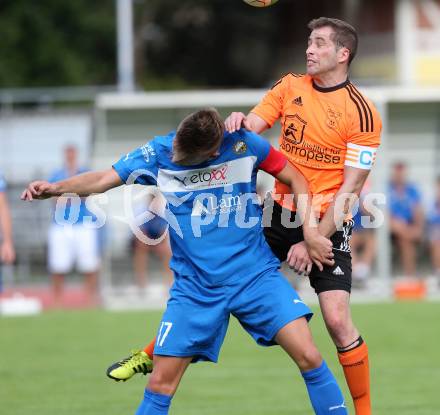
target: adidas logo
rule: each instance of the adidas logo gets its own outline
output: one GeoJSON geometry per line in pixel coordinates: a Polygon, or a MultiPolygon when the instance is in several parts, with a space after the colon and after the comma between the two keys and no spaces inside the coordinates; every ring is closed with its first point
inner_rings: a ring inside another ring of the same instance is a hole
{"type": "Polygon", "coordinates": [[[297,105],[301,106],[303,105],[301,96],[296,97],[293,101],[293,103],[295,103],[297,105]]]}
{"type": "Polygon", "coordinates": [[[338,265],[333,271],[332,274],[337,275],[345,275],[344,273],[338,265]]]}

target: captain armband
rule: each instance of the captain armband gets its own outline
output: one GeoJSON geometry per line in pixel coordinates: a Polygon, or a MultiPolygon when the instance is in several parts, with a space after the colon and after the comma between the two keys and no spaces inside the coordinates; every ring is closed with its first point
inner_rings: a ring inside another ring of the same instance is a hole
{"type": "Polygon", "coordinates": [[[377,148],[374,147],[364,146],[352,143],[347,143],[347,151],[344,165],[348,166],[366,170],[370,170],[374,163],[376,158],[377,148]]]}

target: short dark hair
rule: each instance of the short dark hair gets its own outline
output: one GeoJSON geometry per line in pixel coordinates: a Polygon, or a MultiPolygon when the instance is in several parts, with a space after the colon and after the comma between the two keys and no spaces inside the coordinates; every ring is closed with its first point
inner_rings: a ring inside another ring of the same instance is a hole
{"type": "Polygon", "coordinates": [[[173,147],[173,162],[184,165],[193,164],[200,158],[202,158],[217,148],[223,137],[225,129],[224,122],[216,109],[212,108],[207,108],[195,112],[184,118],[179,125],[177,130],[173,147]]]}
{"type": "Polygon", "coordinates": [[[358,46],[358,35],[355,28],[347,22],[335,18],[321,17],[320,18],[314,19],[309,22],[308,27],[311,31],[321,28],[325,27],[329,27],[333,29],[332,40],[338,48],[343,47],[347,48],[349,51],[349,56],[348,65],[350,65],[356,55],[358,46]]]}

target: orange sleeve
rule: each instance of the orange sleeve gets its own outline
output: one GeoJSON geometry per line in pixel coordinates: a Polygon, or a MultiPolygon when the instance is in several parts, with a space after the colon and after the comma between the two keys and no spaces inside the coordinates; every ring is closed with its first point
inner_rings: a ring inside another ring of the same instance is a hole
{"type": "Polygon", "coordinates": [[[363,96],[358,95],[359,99],[352,103],[352,107],[350,113],[349,128],[347,136],[347,143],[351,143],[359,145],[377,148],[380,144],[381,138],[382,125],[381,118],[377,110],[373,104],[363,96]]]}
{"type": "Polygon", "coordinates": [[[373,104],[364,97],[356,90],[351,90],[357,92],[356,99],[352,100],[352,105],[348,122],[348,128],[346,140],[347,142],[347,148],[344,165],[366,170],[370,170],[373,166],[376,158],[377,148],[379,147],[381,138],[382,124],[380,116],[373,104]]]}
{"type": "Polygon", "coordinates": [[[268,91],[260,102],[250,111],[263,119],[271,128],[276,120],[280,118],[283,106],[284,93],[287,87],[288,81],[287,79],[288,75],[286,75],[274,84],[272,88],[268,91]]]}

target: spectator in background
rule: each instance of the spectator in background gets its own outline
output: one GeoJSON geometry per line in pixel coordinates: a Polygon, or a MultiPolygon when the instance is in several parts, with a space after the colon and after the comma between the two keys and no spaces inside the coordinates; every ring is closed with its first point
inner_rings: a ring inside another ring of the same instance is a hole
{"type": "Polygon", "coordinates": [[[390,229],[399,254],[403,270],[405,276],[416,276],[417,249],[417,244],[421,241],[424,227],[424,214],[421,202],[421,197],[417,187],[407,181],[407,171],[405,163],[401,162],[394,163],[391,180],[389,198],[390,216],[390,229]]]}
{"type": "MultiPolygon", "coordinates": [[[[6,183],[1,173],[0,174],[0,264],[12,264],[15,259],[15,252],[12,235],[12,223],[7,199],[5,191],[6,189],[6,183]]],[[[0,293],[2,290],[1,268],[0,271],[0,293]]]]}
{"type": "Polygon", "coordinates": [[[169,262],[171,258],[171,252],[168,234],[164,235],[168,230],[168,224],[164,216],[166,201],[159,191],[154,194],[149,193],[146,198],[142,200],[142,203],[135,206],[135,215],[137,216],[148,212],[145,222],[140,225],[139,229],[146,238],[138,238],[135,234],[133,238],[133,266],[136,282],[140,289],[146,288],[147,284],[147,271],[149,263],[149,256],[150,252],[154,252],[161,261],[163,266],[161,275],[165,277],[165,284],[170,287],[173,279],[172,274],[169,268],[169,262]]]}
{"type": "Polygon", "coordinates": [[[432,266],[440,284],[440,176],[438,176],[436,183],[436,189],[435,198],[430,210],[428,214],[427,222],[428,228],[428,235],[430,247],[431,259],[432,266]]]}
{"type": "Polygon", "coordinates": [[[371,269],[376,251],[376,240],[374,228],[368,228],[363,225],[362,218],[371,218],[371,212],[368,211],[364,205],[365,197],[368,193],[370,188],[370,182],[367,181],[362,190],[359,200],[359,207],[353,218],[354,223],[351,240],[351,251],[353,267],[353,285],[359,288],[364,288],[367,280],[371,273],[371,269]]]}
{"type": "MultiPolygon", "coordinates": [[[[56,200],[53,213],[53,221],[49,229],[48,248],[48,259],[49,271],[51,272],[53,293],[55,301],[58,306],[62,305],[62,299],[65,275],[73,270],[75,264],[78,271],[85,276],[85,291],[87,295],[87,301],[92,304],[97,301],[97,285],[100,262],[97,229],[84,226],[84,217],[91,217],[95,219],[93,214],[87,209],[84,198],[81,198],[79,207],[72,206],[73,198],[61,197],[56,200]]],[[[77,149],[69,145],[64,150],[64,167],[54,172],[48,181],[52,182],[63,180],[87,171],[87,169],[79,167],[77,149]]]]}

